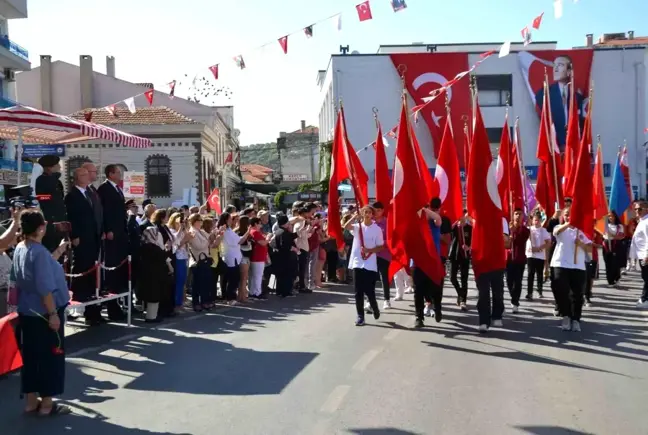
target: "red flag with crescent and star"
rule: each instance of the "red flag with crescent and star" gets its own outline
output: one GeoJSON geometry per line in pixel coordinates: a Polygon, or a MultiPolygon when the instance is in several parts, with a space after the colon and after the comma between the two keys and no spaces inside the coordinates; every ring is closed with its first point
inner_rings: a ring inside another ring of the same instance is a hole
{"type": "MultiPolygon", "coordinates": [[[[403,71],[405,84],[409,93],[412,97],[416,106],[424,104],[423,98],[429,97],[431,92],[442,87],[445,83],[453,79],[459,74],[469,69],[468,53],[403,53],[390,55],[397,72],[403,71]]],[[[446,92],[453,115],[452,127],[454,132],[463,132],[463,124],[462,117],[472,115],[469,85],[469,80],[465,79],[457,82],[446,92]]],[[[422,116],[428,126],[433,143],[434,157],[438,157],[441,144],[442,133],[444,129],[446,120],[445,98],[441,96],[420,110],[419,116],[422,116]]],[[[463,149],[458,149],[460,162],[464,160],[463,149]]]]}
{"type": "Polygon", "coordinates": [[[215,188],[212,192],[208,198],[208,203],[210,207],[210,209],[214,211],[218,214],[220,215],[222,212],[220,200],[220,192],[219,188],[215,188]]]}

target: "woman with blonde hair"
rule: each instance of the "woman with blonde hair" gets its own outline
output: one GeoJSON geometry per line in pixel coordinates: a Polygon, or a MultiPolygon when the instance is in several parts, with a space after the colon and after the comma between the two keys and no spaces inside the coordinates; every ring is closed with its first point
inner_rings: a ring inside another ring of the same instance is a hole
{"type": "Polygon", "coordinates": [[[177,212],[172,215],[167,225],[174,239],[175,261],[175,288],[174,297],[175,311],[178,312],[183,308],[185,297],[185,285],[187,280],[188,270],[188,259],[187,244],[192,238],[187,228],[184,213],[177,212]]]}

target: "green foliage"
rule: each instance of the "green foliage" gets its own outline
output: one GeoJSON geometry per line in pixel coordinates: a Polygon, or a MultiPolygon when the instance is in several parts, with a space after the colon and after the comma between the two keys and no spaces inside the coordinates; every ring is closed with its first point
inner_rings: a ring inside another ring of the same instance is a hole
{"type": "Polygon", "coordinates": [[[322,187],[321,186],[320,182],[316,182],[312,183],[304,183],[300,184],[297,188],[297,192],[303,193],[309,191],[318,190],[322,187]]]}
{"type": "Polygon", "coordinates": [[[275,194],[274,199],[274,204],[277,209],[283,209],[285,205],[284,204],[283,202],[286,196],[289,192],[286,190],[281,190],[275,194]]]}
{"type": "MultiPolygon", "coordinates": [[[[279,160],[279,156],[276,147],[276,142],[271,142],[273,143],[255,144],[241,147],[241,164],[257,164],[271,168],[278,172],[280,167],[279,160]]],[[[282,158],[290,159],[309,158],[310,154],[309,147],[300,146],[296,147],[291,147],[281,150],[282,158]]]]}
{"type": "Polygon", "coordinates": [[[258,207],[260,209],[268,209],[268,203],[266,199],[264,198],[259,197],[258,199],[257,197],[258,207]]]}

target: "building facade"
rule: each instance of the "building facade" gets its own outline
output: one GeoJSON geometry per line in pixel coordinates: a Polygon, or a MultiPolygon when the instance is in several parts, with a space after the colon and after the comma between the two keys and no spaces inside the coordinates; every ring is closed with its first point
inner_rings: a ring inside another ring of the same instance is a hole
{"type": "Polygon", "coordinates": [[[22,47],[10,38],[9,25],[11,19],[24,19],[28,17],[27,0],[0,0],[0,106],[5,107],[11,106],[16,99],[15,77],[17,72],[22,71],[27,71],[31,69],[28,50],[22,47]]]}
{"type": "Polygon", "coordinates": [[[289,133],[284,132],[280,132],[278,140],[278,149],[281,154],[281,174],[282,184],[290,186],[296,183],[297,185],[310,182],[319,178],[319,131],[318,127],[306,125],[306,121],[302,120],[300,129],[289,133]]]}
{"type": "MultiPolygon", "coordinates": [[[[524,164],[533,183],[537,176],[538,161],[536,155],[539,120],[534,94],[542,85],[542,70],[539,77],[540,85],[531,86],[531,77],[538,79],[536,71],[524,60],[533,58],[545,64],[551,74],[558,57],[590,58],[589,77],[594,84],[593,124],[594,142],[600,134],[603,151],[606,184],[611,184],[612,170],[619,148],[627,142],[634,195],[646,195],[646,164],[644,128],[648,126],[646,103],[648,95],[646,68],[648,60],[645,46],[641,44],[623,46],[595,44],[589,34],[586,46],[576,51],[556,50],[556,43],[513,44],[509,55],[500,59],[496,54],[487,59],[474,70],[482,113],[493,153],[497,152],[508,103],[508,112],[511,125],[518,116],[520,121],[520,139],[524,164]]],[[[376,140],[376,127],[372,117],[372,108],[376,108],[385,133],[398,123],[403,82],[395,65],[395,55],[409,53],[426,59],[426,77],[432,76],[439,67],[433,60],[435,55],[449,53],[467,56],[467,65],[473,65],[481,59],[480,55],[491,50],[499,50],[500,44],[450,44],[442,45],[417,44],[402,46],[381,46],[377,54],[332,55],[327,69],[318,73],[321,101],[320,120],[320,142],[332,139],[336,116],[337,101],[343,100],[349,139],[358,151],[376,140]]],[[[431,133],[426,121],[420,121],[413,124],[425,158],[432,171],[436,164],[431,133]]],[[[370,148],[358,154],[370,178],[370,196],[373,192],[374,172],[374,152],[370,148]]],[[[394,158],[395,142],[389,137],[387,154],[390,168],[394,158]]],[[[453,87],[453,98],[459,98],[459,86],[469,86],[467,78],[453,87]]],[[[462,144],[463,136],[455,127],[454,132],[458,146],[462,144]]],[[[589,80],[585,79],[579,90],[587,91],[589,80]]],[[[582,109],[589,107],[585,98],[582,109]]],[[[453,113],[453,117],[460,119],[461,114],[453,113]]],[[[410,97],[410,109],[415,104],[410,97]]],[[[579,71],[574,75],[579,80],[579,71]]]]}
{"type": "MultiPolygon", "coordinates": [[[[117,144],[98,141],[70,144],[66,145],[66,156],[62,161],[62,169],[65,176],[65,188],[71,187],[73,171],[84,163],[90,161],[99,166],[100,178],[98,184],[103,180],[103,168],[109,164],[119,164],[123,171],[136,171],[145,173],[145,196],[152,199],[159,206],[166,207],[183,200],[184,189],[197,188],[199,201],[204,201],[205,193],[209,194],[205,181],[215,184],[213,157],[218,138],[214,130],[204,124],[184,116],[166,107],[140,107],[135,114],[126,109],[117,109],[115,117],[104,110],[94,111],[92,117],[93,122],[151,139],[153,147],[144,149],[123,147],[117,144]]],[[[87,110],[74,113],[72,117],[82,120],[88,114],[87,110]]]]}
{"type": "MultiPolygon", "coordinates": [[[[16,75],[17,97],[21,104],[60,114],[69,114],[92,108],[101,108],[136,95],[135,102],[137,113],[150,106],[143,93],[153,85],[146,83],[142,84],[132,83],[116,77],[115,57],[106,57],[106,74],[94,71],[92,56],[80,55],[79,66],[60,61],[53,61],[49,55],[40,55],[40,66],[16,75]]],[[[153,106],[162,106],[187,118],[200,125],[193,127],[209,138],[194,171],[205,175],[204,179],[195,182],[201,193],[216,187],[221,187],[223,198],[228,199],[241,182],[239,168],[235,165],[226,164],[229,155],[239,155],[239,132],[234,126],[234,110],[232,106],[222,107],[211,107],[177,97],[172,98],[166,93],[154,91],[153,106]]],[[[149,126],[142,124],[142,130],[134,133],[132,125],[121,125],[110,120],[113,127],[144,136],[151,134],[156,135],[161,126],[149,126]]],[[[118,106],[122,114],[128,112],[123,104],[118,106]]],[[[105,111],[98,109],[93,120],[102,119],[95,116],[105,111]]],[[[191,143],[201,141],[196,136],[191,143]]],[[[162,143],[178,143],[177,140],[162,143]]],[[[119,156],[115,155],[116,161],[120,161],[119,156]]],[[[154,140],[160,137],[149,136],[154,140]]]]}

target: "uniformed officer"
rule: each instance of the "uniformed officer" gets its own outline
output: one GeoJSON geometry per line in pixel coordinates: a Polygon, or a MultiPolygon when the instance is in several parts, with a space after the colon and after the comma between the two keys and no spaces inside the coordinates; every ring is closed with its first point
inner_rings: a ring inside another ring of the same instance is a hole
{"type": "Polygon", "coordinates": [[[65,234],[56,228],[55,223],[61,223],[67,221],[66,209],[64,201],[64,194],[63,185],[60,180],[61,175],[60,168],[60,160],[58,156],[51,155],[47,155],[40,158],[38,162],[43,168],[43,174],[38,177],[35,184],[35,194],[47,223],[46,233],[41,243],[52,252],[58,247],[65,234]]]}

